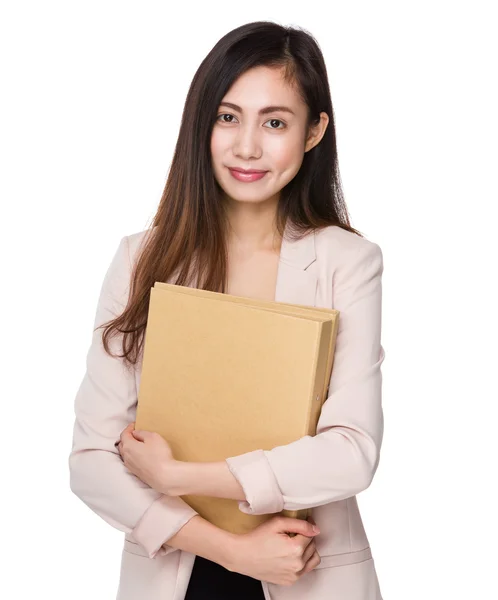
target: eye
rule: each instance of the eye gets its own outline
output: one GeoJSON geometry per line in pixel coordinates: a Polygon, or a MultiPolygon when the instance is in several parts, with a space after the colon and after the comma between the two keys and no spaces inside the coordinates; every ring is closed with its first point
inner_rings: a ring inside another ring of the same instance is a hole
{"type": "MultiPolygon", "coordinates": [[[[222,123],[232,123],[236,121],[236,117],[229,113],[222,113],[218,115],[216,120],[222,123]],[[229,117],[229,120],[225,119],[225,117],[229,117]]],[[[287,127],[287,126],[282,120],[278,119],[271,119],[265,123],[278,123],[283,126],[271,127],[268,128],[272,129],[283,129],[287,127]]]]}
{"type": "Polygon", "coordinates": [[[224,119],[220,119],[220,117],[230,117],[231,119],[235,119],[234,115],[232,115],[229,113],[223,113],[219,115],[218,114],[217,121],[219,121],[225,123],[231,123],[234,121],[230,120],[228,121],[224,119]]]}
{"type": "Polygon", "coordinates": [[[269,127],[272,129],[282,129],[286,127],[286,124],[282,121],[279,119],[271,119],[268,121],[267,122],[271,123],[275,123],[275,122],[279,123],[283,125],[283,127],[269,127]]]}

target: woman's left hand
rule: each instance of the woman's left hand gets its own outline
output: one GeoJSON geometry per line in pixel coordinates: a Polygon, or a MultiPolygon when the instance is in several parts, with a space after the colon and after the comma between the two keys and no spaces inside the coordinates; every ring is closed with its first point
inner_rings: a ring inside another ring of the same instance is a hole
{"type": "Polygon", "coordinates": [[[120,436],[120,441],[117,447],[125,465],[131,472],[152,488],[164,494],[168,494],[168,486],[173,485],[172,475],[177,462],[174,458],[170,446],[158,432],[140,431],[134,429],[135,422],[131,422],[123,431],[120,436]]]}

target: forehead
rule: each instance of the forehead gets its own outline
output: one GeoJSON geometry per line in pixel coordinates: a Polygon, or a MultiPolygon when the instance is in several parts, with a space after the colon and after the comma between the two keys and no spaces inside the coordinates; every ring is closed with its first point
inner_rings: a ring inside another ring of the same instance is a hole
{"type": "Polygon", "coordinates": [[[257,111],[261,108],[271,105],[284,105],[295,110],[296,114],[305,111],[305,105],[295,86],[283,80],[283,71],[279,68],[271,68],[264,66],[259,66],[250,69],[241,75],[232,85],[225,95],[222,100],[234,103],[241,107],[245,111],[257,111]]]}

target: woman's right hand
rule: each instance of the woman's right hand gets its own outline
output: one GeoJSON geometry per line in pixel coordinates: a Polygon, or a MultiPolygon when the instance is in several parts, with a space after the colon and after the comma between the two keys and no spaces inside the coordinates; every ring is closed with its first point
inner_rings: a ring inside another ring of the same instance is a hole
{"type": "Polygon", "coordinates": [[[315,568],[320,562],[320,558],[316,549],[314,538],[318,533],[313,531],[314,522],[311,517],[307,520],[293,518],[277,515],[260,525],[250,532],[236,537],[231,556],[230,565],[225,565],[227,569],[241,573],[262,581],[287,586],[294,584],[301,576],[315,568]],[[290,537],[287,533],[296,533],[295,537],[290,537]]]}

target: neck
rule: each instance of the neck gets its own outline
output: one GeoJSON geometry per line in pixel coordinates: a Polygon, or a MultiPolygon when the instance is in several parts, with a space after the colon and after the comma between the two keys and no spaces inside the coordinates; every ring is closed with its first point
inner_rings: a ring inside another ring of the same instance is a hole
{"type": "Polygon", "coordinates": [[[225,204],[227,223],[227,240],[229,247],[236,247],[248,252],[265,251],[279,249],[281,243],[276,228],[276,219],[278,199],[274,197],[265,201],[256,203],[235,201],[227,198],[225,204]]]}

